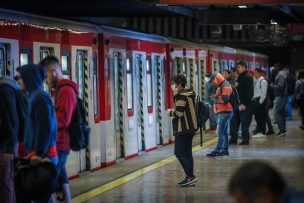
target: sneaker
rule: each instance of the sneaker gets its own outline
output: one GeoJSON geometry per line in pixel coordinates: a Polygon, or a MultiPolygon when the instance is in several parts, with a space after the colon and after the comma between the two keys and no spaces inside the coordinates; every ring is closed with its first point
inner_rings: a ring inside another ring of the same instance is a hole
{"type": "Polygon", "coordinates": [[[186,178],[178,183],[178,185],[180,185],[184,183],[186,181],[187,177],[186,178]]]}
{"type": "Polygon", "coordinates": [[[219,156],[229,156],[229,152],[227,151],[221,151],[220,153],[219,151],[219,156]]]}
{"type": "Polygon", "coordinates": [[[270,130],[266,132],[266,135],[272,135],[276,133],[272,130],[270,130]]]}
{"type": "Polygon", "coordinates": [[[231,139],[229,141],[229,145],[237,145],[237,141],[235,141],[231,139]]]}
{"type": "Polygon", "coordinates": [[[211,157],[220,156],[220,152],[215,151],[211,151],[213,152],[206,154],[207,157],[211,157]]]}
{"type": "Polygon", "coordinates": [[[252,138],[259,138],[267,136],[266,135],[262,133],[258,133],[254,135],[253,134],[252,138]]]}
{"type": "Polygon", "coordinates": [[[187,177],[183,182],[182,180],[181,184],[179,184],[180,187],[184,187],[190,185],[194,186],[193,185],[199,180],[194,176],[190,177],[187,177]]]}
{"type": "Polygon", "coordinates": [[[278,134],[279,137],[283,137],[287,135],[287,134],[286,130],[284,133],[284,131],[280,131],[278,134]]]}

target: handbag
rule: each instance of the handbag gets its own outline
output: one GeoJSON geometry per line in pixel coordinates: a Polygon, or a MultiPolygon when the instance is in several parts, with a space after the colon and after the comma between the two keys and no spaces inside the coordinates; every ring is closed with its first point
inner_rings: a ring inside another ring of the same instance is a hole
{"type": "Polygon", "coordinates": [[[51,195],[54,191],[54,186],[56,179],[57,174],[55,166],[49,159],[44,159],[39,163],[35,165],[30,165],[30,159],[24,158],[18,158],[14,160],[14,179],[16,194],[22,196],[26,195],[28,199],[34,200],[38,200],[44,197],[51,195]]]}

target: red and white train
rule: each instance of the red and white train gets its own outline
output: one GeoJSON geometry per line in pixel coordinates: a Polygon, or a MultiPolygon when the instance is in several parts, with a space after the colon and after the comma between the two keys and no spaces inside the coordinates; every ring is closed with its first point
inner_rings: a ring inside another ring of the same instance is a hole
{"type": "Polygon", "coordinates": [[[16,67],[29,63],[37,63],[46,56],[53,55],[59,58],[64,75],[78,83],[80,88],[80,97],[84,99],[88,116],[88,121],[92,131],[89,149],[71,153],[68,162],[68,176],[76,176],[81,172],[87,170],[93,171],[115,163],[120,158],[128,159],[137,155],[141,152],[146,152],[156,149],[158,145],[165,145],[171,143],[174,139],[171,128],[171,120],[166,113],[166,109],[172,108],[173,104],[172,98],[173,94],[170,88],[170,78],[177,73],[185,73],[189,83],[195,90],[198,96],[203,98],[204,90],[204,76],[206,72],[221,71],[234,67],[237,61],[241,60],[245,61],[250,69],[257,67],[268,68],[268,57],[257,53],[220,46],[206,44],[194,43],[153,35],[139,33],[126,30],[41,17],[1,10],[0,17],[0,77],[7,76],[13,77],[16,73],[16,67]]]}

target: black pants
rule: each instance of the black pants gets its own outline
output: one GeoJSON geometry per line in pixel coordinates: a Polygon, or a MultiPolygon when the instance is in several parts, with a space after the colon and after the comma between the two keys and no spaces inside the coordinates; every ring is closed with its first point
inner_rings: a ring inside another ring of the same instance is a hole
{"type": "Polygon", "coordinates": [[[250,135],[249,133],[249,129],[250,121],[252,113],[252,108],[249,104],[247,107],[246,105],[246,110],[240,111],[238,110],[234,110],[233,116],[230,123],[230,133],[231,137],[229,143],[237,143],[237,137],[240,124],[241,124],[242,137],[242,141],[245,142],[249,142],[250,135]]]}
{"type": "Polygon", "coordinates": [[[175,146],[174,153],[177,158],[182,166],[185,172],[187,177],[195,175],[193,173],[193,165],[192,146],[192,140],[194,135],[193,133],[189,133],[187,134],[182,134],[175,136],[175,146]]]}
{"type": "Polygon", "coordinates": [[[297,100],[298,107],[299,107],[302,119],[302,125],[304,125],[304,98],[300,98],[302,99],[297,100]]]}
{"type": "Polygon", "coordinates": [[[266,104],[266,123],[269,131],[273,131],[273,128],[271,120],[269,116],[269,111],[273,106],[273,102],[269,99],[267,99],[266,104]]]}
{"type": "Polygon", "coordinates": [[[257,131],[263,134],[265,134],[266,130],[266,99],[261,105],[259,102],[260,98],[255,98],[253,104],[254,114],[257,125],[257,131]]]}

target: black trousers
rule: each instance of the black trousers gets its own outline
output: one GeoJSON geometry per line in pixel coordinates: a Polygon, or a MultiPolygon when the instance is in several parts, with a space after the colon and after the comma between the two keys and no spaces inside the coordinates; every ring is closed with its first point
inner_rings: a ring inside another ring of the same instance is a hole
{"type": "Polygon", "coordinates": [[[263,134],[265,134],[266,130],[266,115],[267,117],[266,110],[266,99],[261,105],[259,101],[261,99],[259,98],[254,98],[253,104],[254,114],[257,125],[257,131],[263,134]]]}
{"type": "Polygon", "coordinates": [[[298,99],[297,102],[298,107],[299,107],[302,119],[302,125],[304,125],[304,98],[300,98],[302,99],[298,99]]]}
{"type": "Polygon", "coordinates": [[[193,165],[192,146],[192,141],[194,134],[192,133],[185,133],[187,134],[182,134],[175,136],[175,146],[174,153],[177,158],[182,166],[185,172],[187,177],[191,177],[194,175],[193,172],[193,165]]]}

